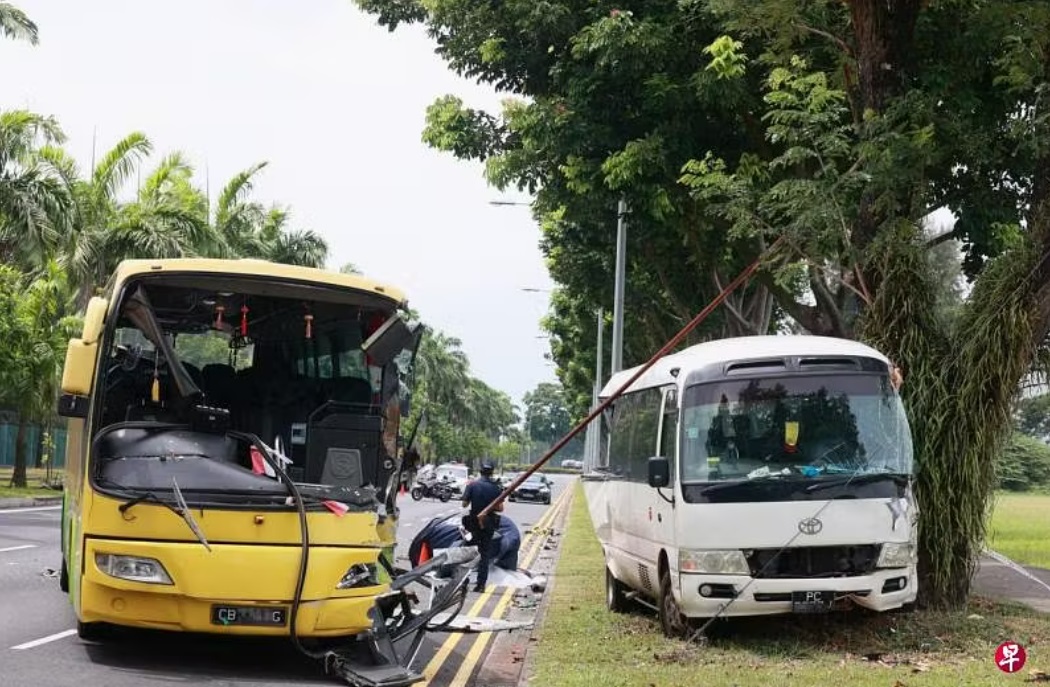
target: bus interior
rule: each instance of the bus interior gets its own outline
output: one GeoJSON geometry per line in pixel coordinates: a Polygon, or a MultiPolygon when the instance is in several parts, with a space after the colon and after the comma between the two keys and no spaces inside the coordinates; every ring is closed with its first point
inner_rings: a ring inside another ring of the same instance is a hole
{"type": "Polygon", "coordinates": [[[222,275],[147,275],[124,288],[115,321],[105,338],[94,407],[93,478],[96,488],[120,492],[170,489],[173,478],[187,495],[208,493],[208,501],[254,496],[277,500],[288,493],[276,480],[273,469],[262,464],[262,451],[283,458],[288,477],[297,483],[343,488],[342,501],[365,509],[386,500],[396,468],[398,424],[406,403],[412,360],[423,328],[406,324],[394,299],[366,291],[326,285],[222,275]]]}

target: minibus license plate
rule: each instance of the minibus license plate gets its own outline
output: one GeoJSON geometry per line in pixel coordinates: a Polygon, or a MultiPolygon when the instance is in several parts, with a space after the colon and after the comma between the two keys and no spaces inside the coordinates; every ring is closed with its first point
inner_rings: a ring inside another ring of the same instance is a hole
{"type": "Polygon", "coordinates": [[[792,592],[792,611],[795,613],[824,613],[830,611],[833,605],[835,598],[835,592],[829,591],[801,591],[803,592],[792,592]]]}
{"type": "Polygon", "coordinates": [[[286,622],[286,609],[282,607],[241,606],[212,605],[212,623],[217,625],[232,626],[284,626],[286,622]]]}

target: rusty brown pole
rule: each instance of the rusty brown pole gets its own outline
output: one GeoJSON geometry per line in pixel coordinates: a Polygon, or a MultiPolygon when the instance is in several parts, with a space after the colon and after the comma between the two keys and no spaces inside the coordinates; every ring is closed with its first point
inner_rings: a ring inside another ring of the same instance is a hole
{"type": "Polygon", "coordinates": [[[600,414],[628,388],[660,359],[675,347],[734,291],[750,278],[763,261],[783,240],[783,236],[775,241],[752,263],[735,278],[699,313],[655,354],[619,388],[554,445],[535,463],[526,471],[520,475],[490,504],[478,514],[478,522],[483,522],[484,518],[530,476],[534,473],[600,414]]]}

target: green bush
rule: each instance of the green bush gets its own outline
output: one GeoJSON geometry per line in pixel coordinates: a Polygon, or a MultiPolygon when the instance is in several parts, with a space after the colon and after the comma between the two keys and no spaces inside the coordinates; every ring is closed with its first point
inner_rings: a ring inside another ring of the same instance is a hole
{"type": "Polygon", "coordinates": [[[1050,485],[1050,446],[1035,438],[1019,433],[1014,433],[1001,454],[997,466],[997,475],[1000,487],[1012,491],[1025,491],[1050,485]]]}

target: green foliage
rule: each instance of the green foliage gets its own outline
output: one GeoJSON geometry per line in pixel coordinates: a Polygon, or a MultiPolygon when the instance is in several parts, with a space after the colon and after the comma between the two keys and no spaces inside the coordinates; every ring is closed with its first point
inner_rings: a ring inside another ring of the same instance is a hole
{"type": "Polygon", "coordinates": [[[468,357],[462,350],[460,340],[442,333],[427,330],[421,341],[413,371],[412,416],[406,425],[413,428],[425,411],[425,423],[416,438],[421,455],[429,461],[470,460],[507,453],[508,449],[502,445],[518,418],[510,398],[504,393],[490,387],[471,374],[468,357]]]}
{"type": "Polygon", "coordinates": [[[34,45],[38,44],[39,36],[38,27],[22,10],[7,2],[0,2],[0,35],[10,39],[25,40],[34,45]]]}
{"type": "Polygon", "coordinates": [[[1044,441],[1050,440],[1050,394],[1043,394],[1020,400],[1018,404],[1015,415],[1015,422],[1016,430],[1032,438],[1044,441]]]}
{"type": "Polygon", "coordinates": [[[1050,446],[1043,442],[1020,433],[1014,433],[1000,455],[996,468],[999,487],[1012,491],[1025,491],[1050,485],[1050,446]]]}

